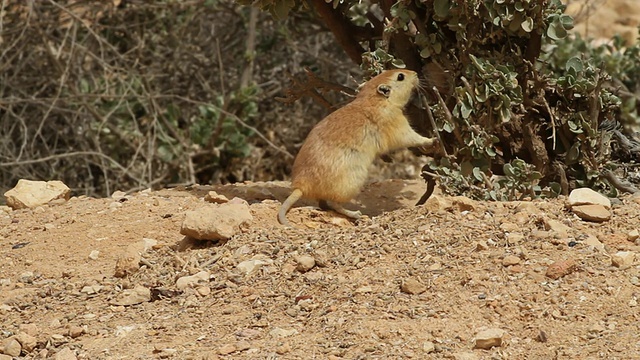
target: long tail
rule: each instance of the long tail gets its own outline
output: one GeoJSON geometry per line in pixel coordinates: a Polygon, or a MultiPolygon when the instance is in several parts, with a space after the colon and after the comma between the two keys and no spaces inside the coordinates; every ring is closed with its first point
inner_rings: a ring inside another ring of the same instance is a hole
{"type": "Polygon", "coordinates": [[[280,209],[278,215],[278,220],[281,224],[287,226],[291,226],[287,219],[286,216],[287,213],[294,204],[301,198],[303,194],[300,189],[294,189],[290,196],[285,200],[280,209]]]}

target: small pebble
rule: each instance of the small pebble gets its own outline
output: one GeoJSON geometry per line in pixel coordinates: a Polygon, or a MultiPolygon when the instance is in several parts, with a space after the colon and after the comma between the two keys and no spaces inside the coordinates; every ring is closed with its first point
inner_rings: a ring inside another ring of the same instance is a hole
{"type": "Polygon", "coordinates": [[[221,355],[228,355],[238,350],[234,344],[226,344],[228,345],[223,345],[223,346],[219,348],[218,353],[221,355]]]}
{"type": "Polygon", "coordinates": [[[417,294],[423,293],[427,289],[425,285],[424,285],[418,281],[410,278],[411,279],[406,279],[402,281],[401,286],[401,291],[405,293],[414,295],[417,294]]]}
{"type": "Polygon", "coordinates": [[[557,261],[552,264],[548,267],[545,275],[550,278],[555,280],[567,275],[574,271],[577,267],[575,260],[571,259],[566,259],[568,260],[557,261]]]}
{"type": "Polygon", "coordinates": [[[505,332],[504,330],[495,328],[491,328],[478,332],[475,337],[475,344],[474,348],[483,349],[490,349],[493,347],[497,347],[501,346],[505,332]]]}
{"type": "Polygon", "coordinates": [[[303,255],[299,256],[295,259],[297,264],[296,269],[300,272],[306,272],[310,270],[316,265],[314,257],[303,255]]]}
{"type": "Polygon", "coordinates": [[[633,251],[621,251],[612,255],[611,258],[612,265],[619,268],[626,268],[630,267],[634,263],[636,255],[633,251]]]}
{"type": "Polygon", "coordinates": [[[503,266],[508,267],[508,266],[512,266],[520,263],[520,261],[521,261],[519,257],[514,255],[506,255],[502,261],[503,266]]]}

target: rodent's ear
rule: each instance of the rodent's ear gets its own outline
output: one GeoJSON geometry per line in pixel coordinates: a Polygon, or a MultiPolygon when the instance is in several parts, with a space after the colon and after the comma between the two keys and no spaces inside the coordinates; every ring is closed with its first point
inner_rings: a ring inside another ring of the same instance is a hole
{"type": "Polygon", "coordinates": [[[386,97],[389,97],[391,90],[389,86],[384,84],[382,84],[378,86],[377,91],[381,94],[386,97]]]}

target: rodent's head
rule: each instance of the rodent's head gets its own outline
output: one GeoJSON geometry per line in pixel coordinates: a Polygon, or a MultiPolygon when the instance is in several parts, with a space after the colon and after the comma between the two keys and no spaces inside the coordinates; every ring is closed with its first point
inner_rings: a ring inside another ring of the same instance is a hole
{"type": "Polygon", "coordinates": [[[413,90],[418,87],[419,81],[417,73],[413,71],[404,69],[388,70],[383,72],[365,83],[360,91],[358,96],[376,96],[385,98],[391,103],[398,106],[403,107],[408,103],[411,97],[413,90]]]}

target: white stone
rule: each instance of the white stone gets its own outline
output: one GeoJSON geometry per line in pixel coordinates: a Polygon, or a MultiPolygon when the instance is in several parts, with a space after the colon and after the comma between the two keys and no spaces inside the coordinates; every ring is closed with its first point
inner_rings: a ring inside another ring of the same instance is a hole
{"type": "Polygon", "coordinates": [[[611,203],[609,199],[605,196],[589,188],[578,188],[570,192],[569,199],[569,205],[572,207],[582,205],[599,205],[603,206],[608,209],[612,208],[611,207],[611,203]]]}
{"type": "Polygon", "coordinates": [[[250,222],[253,220],[248,205],[241,203],[228,203],[217,206],[206,206],[194,211],[188,211],[182,224],[180,233],[198,240],[226,240],[238,233],[241,226],[250,222]]]}
{"type": "Polygon", "coordinates": [[[6,198],[7,205],[14,209],[32,208],[46,204],[53,200],[61,199],[68,200],[70,195],[70,190],[65,184],[60,181],[35,181],[20,179],[15,187],[4,194],[6,198]]]}
{"type": "Polygon", "coordinates": [[[201,282],[208,282],[210,278],[210,273],[206,271],[202,271],[190,276],[184,276],[179,278],[176,282],[176,286],[179,290],[183,290],[189,287],[193,287],[201,282]]]}
{"type": "Polygon", "coordinates": [[[249,275],[263,267],[263,266],[272,264],[274,260],[266,258],[264,255],[255,255],[252,259],[243,261],[236,265],[236,268],[246,275],[249,275]]]}

